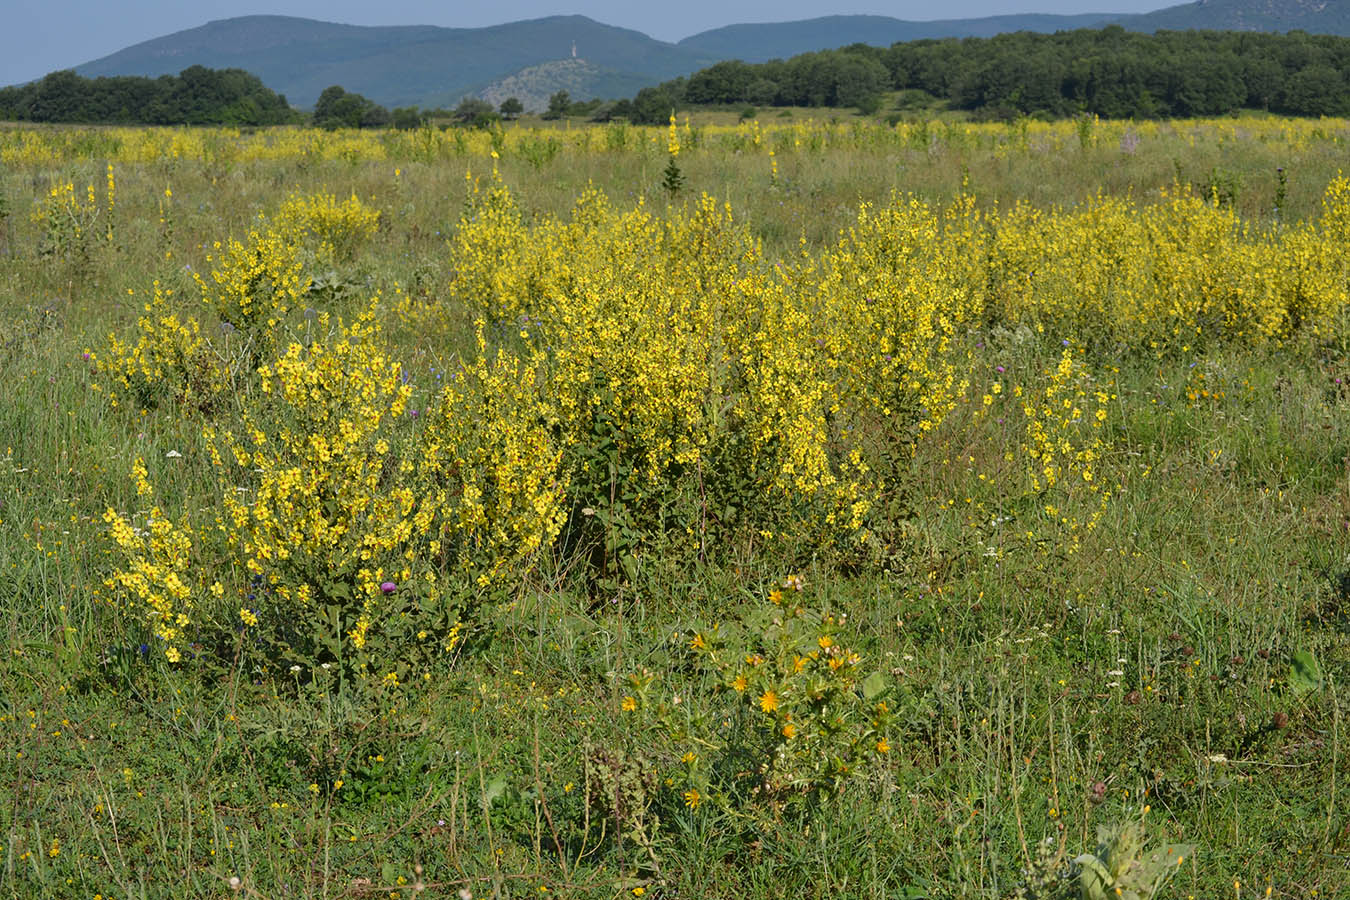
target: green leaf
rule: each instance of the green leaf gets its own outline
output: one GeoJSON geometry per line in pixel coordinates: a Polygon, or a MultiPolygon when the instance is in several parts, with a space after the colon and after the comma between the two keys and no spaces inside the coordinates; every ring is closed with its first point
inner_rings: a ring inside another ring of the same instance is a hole
{"type": "Polygon", "coordinates": [[[506,778],[497,778],[490,782],[487,786],[484,797],[486,807],[490,807],[494,801],[504,795],[507,785],[506,778]]]}
{"type": "Polygon", "coordinates": [[[1111,873],[1096,855],[1089,854],[1082,854],[1073,861],[1080,866],[1079,879],[1080,894],[1086,900],[1107,900],[1107,893],[1114,883],[1114,879],[1111,873]]]}
{"type": "Polygon", "coordinates": [[[883,693],[887,688],[885,676],[880,672],[873,672],[864,679],[862,683],[862,687],[864,699],[871,701],[883,693]]]}
{"type": "Polygon", "coordinates": [[[1323,684],[1323,675],[1314,655],[1310,651],[1301,650],[1292,654],[1288,679],[1289,686],[1296,693],[1302,693],[1321,688],[1323,684]]]}

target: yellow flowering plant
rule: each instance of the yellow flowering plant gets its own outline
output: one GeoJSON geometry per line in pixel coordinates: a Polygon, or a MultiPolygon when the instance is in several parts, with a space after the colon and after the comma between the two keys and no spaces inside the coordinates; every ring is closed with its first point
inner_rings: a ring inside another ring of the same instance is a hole
{"type": "MultiPolygon", "coordinates": [[[[442,654],[457,650],[480,597],[530,566],[559,533],[565,485],[559,466],[561,453],[547,420],[536,363],[501,351],[490,356],[480,336],[478,356],[460,367],[419,419],[407,414],[414,385],[386,348],[372,308],[349,324],[322,313],[308,342],[292,341],[277,357],[257,367],[253,396],[244,399],[238,421],[203,428],[222,512],[215,528],[198,533],[199,551],[242,577],[227,600],[220,598],[211,621],[231,631],[243,628],[250,648],[276,669],[337,663],[343,673],[376,666],[398,679],[442,654]]],[[[188,601],[187,595],[164,595],[143,565],[134,554],[112,579],[155,609],[163,595],[188,601]]],[[[128,554],[133,549],[120,518],[108,520],[111,537],[128,554]]],[[[145,492],[153,492],[140,469],[145,492]]]]}
{"type": "Polygon", "coordinates": [[[669,783],[690,810],[706,802],[738,815],[836,796],[889,754],[894,700],[888,676],[866,664],[862,655],[850,647],[847,617],[808,603],[802,578],[788,581],[734,622],[684,628],[672,637],[671,655],[691,677],[682,684],[645,670],[630,675],[623,708],[641,722],[640,731],[657,736],[672,774],[669,783]],[[674,748],[689,748],[676,762],[674,748]]]}
{"type": "Polygon", "coordinates": [[[1077,552],[1085,533],[1095,530],[1111,498],[1111,485],[1100,482],[1096,475],[1110,443],[1105,435],[1110,404],[1115,398],[1108,385],[1100,383],[1072,347],[1065,347],[1058,364],[1044,373],[1044,384],[1037,390],[1024,390],[1020,385],[1015,388],[1013,403],[1020,403],[1024,426],[1021,449],[1024,462],[1027,495],[1036,498],[1050,532],[1063,537],[1054,543],[1069,553],[1077,552]]]}
{"type": "Polygon", "coordinates": [[[532,306],[536,292],[530,288],[529,281],[538,269],[530,261],[541,254],[527,252],[526,233],[520,211],[509,190],[496,177],[485,190],[470,173],[465,173],[470,187],[465,209],[450,242],[451,255],[454,265],[450,288],[453,293],[475,310],[493,320],[502,321],[514,319],[532,306]]]}
{"type": "Polygon", "coordinates": [[[660,221],[642,205],[617,213],[597,190],[583,193],[570,218],[525,226],[506,188],[495,181],[457,236],[456,294],[486,315],[495,333],[531,348],[550,379],[550,418],[560,438],[571,501],[565,555],[589,553],[606,577],[636,571],[635,546],[659,533],[702,552],[721,535],[795,531],[829,542],[838,535],[859,536],[867,512],[866,461],[855,451],[853,431],[832,430],[830,420],[841,411],[830,395],[838,380],[837,368],[812,337],[812,305],[791,277],[765,265],[758,245],[723,205],[706,196],[660,221]]]}
{"type": "MultiPolygon", "coordinates": [[[[262,401],[245,415],[239,433],[208,431],[221,490],[225,545],[237,549],[239,565],[254,581],[259,640],[269,645],[268,654],[309,667],[320,661],[350,663],[388,619],[401,591],[408,596],[416,568],[426,563],[417,548],[432,524],[411,488],[402,482],[414,469],[406,430],[399,426],[412,391],[400,376],[400,367],[381,350],[371,314],[348,324],[321,316],[319,329],[333,334],[304,346],[294,341],[277,359],[258,368],[262,401]]],[[[438,588],[431,582],[425,590],[435,601],[438,588]]]]}
{"type": "Polygon", "coordinates": [[[143,527],[135,525],[135,519],[109,508],[102,516],[112,542],[123,564],[108,576],[104,583],[117,607],[131,621],[143,626],[154,639],[156,651],[171,663],[179,663],[183,658],[185,649],[194,639],[199,606],[211,588],[205,584],[203,570],[195,565],[194,532],[186,518],[175,525],[157,505],[148,510],[143,527]]]}
{"type": "Polygon", "coordinates": [[[301,250],[307,236],[354,251],[356,241],[374,231],[379,214],[354,197],[340,205],[329,194],[312,197],[293,196],[283,204],[273,227],[262,222],[241,241],[216,242],[206,258],[214,264],[207,277],[192,273],[204,304],[220,325],[219,336],[208,339],[196,317],[171,308],[172,291],[154,283],[153,296],[138,324],[135,344],[113,336],[99,366],[115,403],[128,401],[147,409],[166,397],[204,410],[220,399],[230,387],[248,389],[256,380],[255,367],[283,347],[294,312],[304,307],[314,283],[301,250]]]}
{"type": "Polygon", "coordinates": [[[282,233],[292,235],[307,243],[311,243],[318,256],[340,262],[350,261],[357,252],[379,229],[380,211],[362,202],[354,193],[346,200],[339,202],[332,193],[321,192],[310,196],[294,194],[282,203],[275,217],[274,226],[282,233]]]}
{"type": "Polygon", "coordinates": [[[991,219],[988,261],[990,318],[1007,327],[1029,326],[1041,333],[1090,335],[1094,346],[1111,353],[1120,347],[1153,353],[1188,352],[1220,339],[1257,346],[1281,343],[1302,332],[1322,341],[1332,338],[1350,303],[1343,252],[1350,188],[1342,176],[1327,185],[1321,218],[1289,227],[1262,229],[1242,221],[1231,206],[1220,205],[1182,184],[1165,191],[1160,203],[1142,207],[1131,198],[1098,196],[1079,208],[1045,211],[1021,204],[991,219]]]}
{"type": "Polygon", "coordinates": [[[837,795],[890,751],[889,737],[893,713],[889,677],[865,664],[862,655],[850,647],[846,616],[810,604],[798,589],[776,592],[778,602],[760,602],[740,623],[722,629],[718,640],[699,650],[691,641],[686,650],[694,663],[715,685],[728,726],[711,740],[731,755],[755,761],[746,783],[709,785],[709,789],[737,795],[752,804],[785,803],[795,799],[837,795]]]}
{"type": "Polygon", "coordinates": [[[680,152],[680,142],[675,113],[671,112],[667,137],[668,162],[666,167],[663,171],[662,186],[672,198],[684,187],[685,178],[678,165],[677,158],[680,152]]]}
{"type": "Polygon", "coordinates": [[[86,263],[97,242],[111,243],[114,235],[113,216],[115,205],[115,181],[113,169],[108,165],[104,196],[100,199],[96,184],[90,182],[83,191],[77,189],[73,181],[59,181],[52,183],[47,195],[29,216],[41,233],[38,251],[40,255],[60,258],[79,263],[86,263]]]}
{"type": "Polygon", "coordinates": [[[563,524],[566,483],[561,469],[562,451],[547,421],[546,384],[541,383],[540,362],[501,351],[489,354],[480,320],[477,332],[477,355],[456,369],[431,410],[417,443],[413,477],[422,501],[416,530],[429,536],[428,552],[447,570],[464,574],[479,589],[487,588],[528,566],[540,552],[551,546],[563,524]]]}
{"type": "Polygon", "coordinates": [[[140,409],[150,409],[164,401],[191,409],[207,410],[219,402],[227,388],[229,373],[201,333],[200,325],[195,318],[175,312],[171,304],[172,292],[155,281],[151,301],[143,306],[144,315],[137,320],[135,342],[125,341],[113,334],[102,356],[90,355],[100,377],[96,386],[107,391],[114,406],[125,405],[140,409]]]}
{"type": "Polygon", "coordinates": [[[301,308],[312,279],[305,270],[297,235],[262,225],[248,233],[245,241],[216,242],[207,259],[214,264],[207,279],[194,271],[193,277],[200,290],[204,304],[224,325],[227,335],[225,354],[236,367],[249,371],[284,346],[288,314],[301,308]]]}

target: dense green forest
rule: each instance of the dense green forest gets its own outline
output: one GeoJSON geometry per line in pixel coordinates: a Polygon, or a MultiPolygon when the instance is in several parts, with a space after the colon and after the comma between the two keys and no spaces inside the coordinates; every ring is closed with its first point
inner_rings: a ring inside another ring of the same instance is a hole
{"type": "Polygon", "coordinates": [[[324,90],[316,102],[313,114],[314,125],[326,128],[351,127],[383,127],[392,124],[393,118],[389,111],[360,94],[346,91],[341,86],[333,85],[324,90]]]}
{"type": "Polygon", "coordinates": [[[0,120],[101,124],[200,125],[272,125],[296,121],[299,117],[283,96],[267,88],[258,77],[240,69],[213,70],[196,64],[176,75],[165,75],[155,78],[128,76],[84,78],[69,70],[55,72],[31,83],[0,89],[0,120]]]}
{"type": "Polygon", "coordinates": [[[882,48],[861,44],[756,64],[730,60],[642,91],[611,111],[638,122],[659,123],[676,107],[722,104],[824,107],[852,106],[875,113],[883,92],[916,89],[983,117],[998,118],[1031,115],[1058,117],[1084,112],[1112,118],[1146,118],[1223,115],[1244,108],[1304,116],[1350,115],[1350,38],[1293,32],[1286,34],[1202,31],[1138,33],[1114,26],[1045,34],[1019,31],[994,37],[911,41],[882,48]]]}

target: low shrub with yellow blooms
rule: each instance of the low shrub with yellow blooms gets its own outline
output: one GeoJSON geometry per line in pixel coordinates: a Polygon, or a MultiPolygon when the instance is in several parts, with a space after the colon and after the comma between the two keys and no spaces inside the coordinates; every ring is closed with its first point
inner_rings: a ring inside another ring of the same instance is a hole
{"type": "Polygon", "coordinates": [[[1071,347],[1065,349],[1057,366],[1045,373],[1045,385],[1037,392],[1015,388],[1013,402],[1020,403],[1025,426],[1021,446],[1026,465],[1027,492],[1037,498],[1052,530],[1062,537],[1055,543],[1070,554],[1079,550],[1084,533],[1095,530],[1111,497],[1111,486],[1101,484],[1095,476],[1109,443],[1103,435],[1109,417],[1107,409],[1116,396],[1099,383],[1071,347]]]}
{"type": "Polygon", "coordinates": [[[304,346],[293,342],[276,360],[258,369],[262,402],[245,414],[240,433],[212,433],[215,460],[219,460],[227,546],[238,547],[244,571],[265,579],[273,599],[261,617],[286,636],[297,623],[307,623],[289,640],[309,662],[321,656],[340,659],[345,645],[362,650],[369,628],[382,614],[383,582],[405,584],[412,578],[410,543],[416,536],[416,497],[398,481],[411,471],[412,462],[396,455],[390,445],[412,390],[399,379],[399,368],[378,345],[368,316],[350,325],[337,324],[333,337],[304,346]]]}
{"type": "MultiPolygon", "coordinates": [[[[198,277],[209,310],[228,326],[210,341],[195,318],[168,311],[170,292],[159,288],[137,325],[134,344],[114,338],[97,371],[114,402],[147,409],[167,398],[205,415],[202,429],[216,475],[220,515],[214,527],[174,531],[176,559],[205,558],[246,578],[205,622],[245,627],[250,643],[276,665],[349,664],[372,656],[371,637],[379,634],[381,652],[397,647],[415,631],[420,645],[454,649],[475,595],[524,565],[553,541],[560,525],[564,484],[559,469],[560,454],[532,362],[485,347],[440,391],[420,420],[406,414],[413,387],[385,342],[375,314],[378,302],[351,323],[317,312],[300,331],[290,319],[310,282],[292,222],[289,230],[255,229],[246,242],[229,241],[208,281],[198,277]]],[[[158,544],[140,546],[122,517],[110,512],[110,528],[125,562],[111,581],[161,616],[166,597],[187,604],[188,594],[154,592],[148,575],[169,559],[158,544]]]]}
{"type": "Polygon", "coordinates": [[[113,334],[103,355],[90,354],[102,377],[96,387],[106,387],[113,406],[126,405],[141,409],[154,408],[162,402],[170,402],[182,407],[203,409],[214,405],[221,397],[228,383],[228,374],[219,357],[206,342],[197,319],[172,311],[170,304],[173,292],[155,281],[151,300],[136,324],[136,342],[123,341],[113,334]]]}
{"type": "Polygon", "coordinates": [[[772,808],[837,795],[891,751],[889,740],[893,714],[889,679],[850,647],[847,617],[807,603],[804,580],[797,575],[772,588],[766,601],[751,605],[737,623],[694,627],[675,636],[676,650],[695,677],[683,690],[697,692],[699,697],[687,696],[649,669],[631,674],[620,712],[642,722],[634,730],[649,756],[666,747],[666,764],[674,774],[667,780],[692,809],[705,802],[726,809],[772,808]],[[676,762],[672,748],[691,748],[676,762]]]}
{"type": "Polygon", "coordinates": [[[214,266],[207,279],[194,272],[193,277],[201,291],[203,302],[226,327],[232,349],[228,355],[249,370],[274,354],[282,345],[288,314],[304,307],[303,300],[311,281],[300,251],[299,236],[296,232],[279,230],[261,222],[258,228],[250,231],[245,241],[230,239],[224,243],[216,242],[213,253],[206,257],[214,266]]]}
{"type": "Polygon", "coordinates": [[[535,361],[502,351],[489,352],[479,323],[477,356],[460,367],[427,414],[426,423],[416,443],[413,479],[422,500],[422,515],[435,525],[426,551],[448,569],[465,573],[478,588],[486,588],[509,574],[518,573],[555,540],[563,523],[566,486],[562,469],[562,449],[547,419],[546,385],[540,383],[541,366],[535,361]]]}
{"type": "MultiPolygon", "coordinates": [[[[206,595],[221,590],[217,582],[206,588],[202,571],[196,564],[193,552],[193,530],[185,518],[176,525],[156,505],[149,510],[143,529],[110,508],[103,515],[111,540],[126,558],[126,564],[108,577],[105,583],[128,618],[144,627],[156,639],[165,658],[173,664],[182,661],[184,647],[192,642],[191,627],[206,595]]],[[[136,465],[144,486],[144,464],[138,460],[136,465]]]]}
{"type": "Polygon", "coordinates": [[[1328,186],[1319,220],[1268,230],[1254,228],[1231,209],[1179,186],[1159,203],[1143,207],[1127,199],[1100,196],[1082,208],[1047,212],[1019,205],[991,221],[989,318],[1008,325],[1024,324],[1057,334],[1092,335],[1096,346],[1160,352],[1189,349],[1209,342],[1235,340],[1251,345],[1274,344],[1300,334],[1325,339],[1338,332],[1349,304],[1346,255],[1341,252],[1350,208],[1350,183],[1342,176],[1328,186]]]}
{"type": "Polygon", "coordinates": [[[105,194],[100,199],[95,182],[90,182],[84,191],[78,191],[72,181],[58,181],[52,184],[47,195],[29,216],[42,234],[39,251],[42,255],[77,260],[87,257],[96,241],[110,242],[114,236],[113,215],[115,204],[116,185],[113,165],[107,165],[105,194]]]}
{"type": "MultiPolygon", "coordinates": [[[[565,218],[526,219],[495,168],[487,184],[471,179],[470,202],[452,240],[451,298],[479,315],[476,353],[453,363],[417,419],[407,413],[413,386],[378,323],[388,304],[380,297],[353,322],[317,311],[299,328],[295,313],[315,299],[307,240],[358,249],[379,218],[360,201],[294,197],[241,241],[218,243],[209,278],[197,277],[208,311],[229,327],[222,337],[168,308],[168,292],[158,289],[132,339],[115,339],[99,369],[117,402],[147,407],[166,398],[202,411],[219,473],[220,533],[193,550],[263,583],[243,625],[312,660],[366,653],[373,634],[395,647],[414,621],[418,634],[459,635],[482,595],[528,574],[545,558],[605,579],[633,579],[652,549],[679,559],[774,545],[785,559],[871,547],[875,529],[892,527],[882,497],[904,489],[915,448],[966,400],[974,366],[970,335],[996,332],[1067,348],[1039,385],[993,385],[975,414],[994,404],[1021,420],[1022,497],[1032,498],[1072,552],[1099,521],[1112,492],[1095,475],[1106,450],[1111,387],[1090,371],[1093,352],[1177,353],[1209,341],[1254,345],[1346,341],[1350,181],[1332,181],[1319,220],[1256,230],[1215,200],[1180,188],[1150,207],[1102,196],[1076,209],[980,209],[966,190],[940,208],[902,196],[883,206],[865,205],[832,245],[773,264],[726,204],[704,196],[659,214],[641,200],[623,211],[592,187],[565,218]],[[1074,334],[1091,336],[1088,347],[1070,346],[1074,334]]],[[[127,577],[156,565],[154,553],[127,543],[127,577]]],[[[139,581],[119,583],[147,603],[139,581]]]]}
{"type": "Polygon", "coordinates": [[[314,243],[318,254],[340,261],[350,260],[357,252],[377,231],[380,219],[380,211],[365,204],[354,194],[340,203],[333,194],[323,192],[312,196],[293,195],[283,202],[275,218],[275,227],[283,233],[295,235],[314,243]]]}
{"type": "MultiPolygon", "coordinates": [[[[963,323],[973,317],[951,275],[962,248],[917,270],[870,258],[860,286],[853,254],[863,239],[852,233],[826,259],[785,270],[767,264],[758,245],[726,206],[706,196],[662,220],[641,203],[627,212],[616,211],[599,191],[588,190],[568,218],[525,226],[507,188],[496,182],[476,198],[456,237],[455,294],[540,355],[551,377],[553,414],[567,448],[574,506],[593,510],[622,499],[625,526],[647,531],[672,510],[678,496],[697,496],[700,514],[675,515],[702,530],[805,531],[821,540],[862,536],[870,502],[870,463],[861,449],[864,433],[915,436],[940,421],[964,386],[949,349],[963,323]],[[882,301],[874,309],[863,295],[872,280],[882,301]]],[[[869,231],[869,249],[882,254],[884,224],[869,231]]]]}

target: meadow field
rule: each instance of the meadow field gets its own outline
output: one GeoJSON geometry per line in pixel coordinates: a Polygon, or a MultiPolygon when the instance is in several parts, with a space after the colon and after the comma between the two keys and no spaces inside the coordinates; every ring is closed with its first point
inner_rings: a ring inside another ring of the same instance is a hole
{"type": "Polygon", "coordinates": [[[836,122],[795,117],[744,121],[398,132],[0,127],[0,628],[0,897],[96,898],[559,897],[570,898],[1336,898],[1350,890],[1350,284],[1350,121],[1261,118],[1163,122],[836,122]]]}

